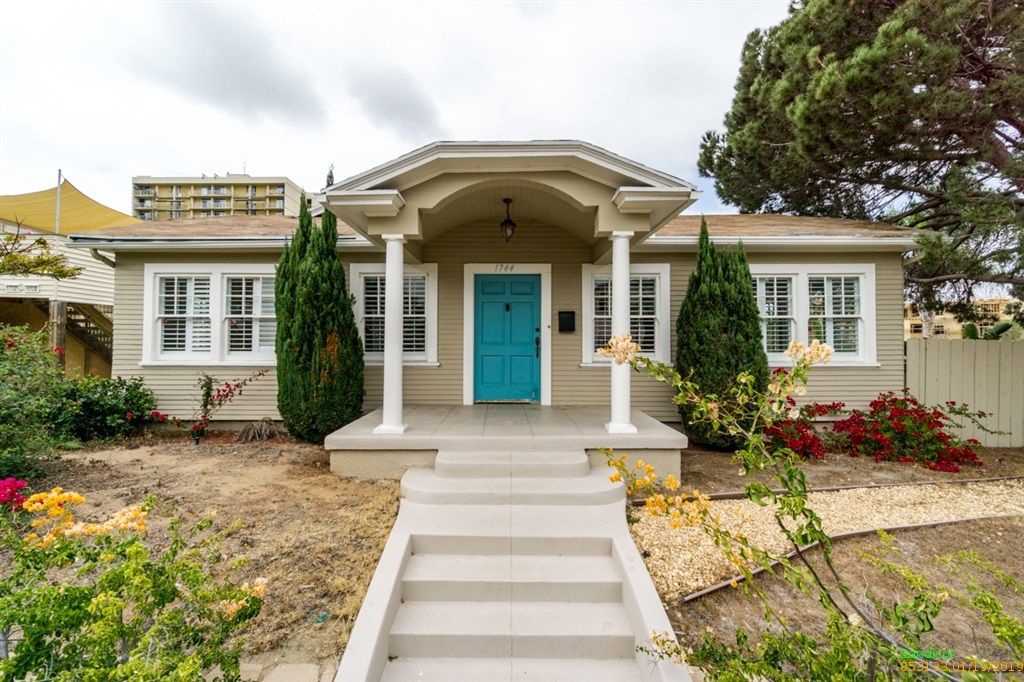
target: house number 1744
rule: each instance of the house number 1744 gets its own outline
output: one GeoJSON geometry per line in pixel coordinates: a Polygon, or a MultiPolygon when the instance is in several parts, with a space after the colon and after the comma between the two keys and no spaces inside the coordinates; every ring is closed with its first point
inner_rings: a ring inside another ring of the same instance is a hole
{"type": "Polygon", "coordinates": [[[508,263],[499,263],[495,265],[495,272],[512,272],[514,269],[514,264],[508,263]]]}

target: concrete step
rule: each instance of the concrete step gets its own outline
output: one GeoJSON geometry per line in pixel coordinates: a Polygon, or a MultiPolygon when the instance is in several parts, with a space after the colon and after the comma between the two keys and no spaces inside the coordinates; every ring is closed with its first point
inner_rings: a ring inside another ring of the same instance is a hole
{"type": "Polygon", "coordinates": [[[504,452],[500,451],[482,452],[441,450],[435,459],[435,471],[438,476],[449,478],[538,478],[579,477],[586,476],[590,471],[589,459],[584,451],[544,452],[504,452]]]}
{"type": "Polygon", "coordinates": [[[571,682],[576,681],[597,682],[639,682],[644,679],[634,659],[592,661],[588,660],[540,659],[516,658],[512,659],[454,658],[399,658],[388,662],[380,682],[512,682],[571,682]]]}
{"type": "Polygon", "coordinates": [[[429,469],[409,469],[401,480],[401,493],[406,500],[425,504],[534,505],[596,505],[612,503],[624,499],[625,489],[621,483],[610,483],[608,470],[604,468],[594,468],[586,476],[571,478],[442,478],[429,469]]]}
{"type": "Polygon", "coordinates": [[[414,554],[407,565],[402,580],[402,597],[404,601],[423,600],[446,601],[494,601],[505,600],[539,602],[622,602],[622,577],[610,556],[568,556],[452,554],[414,554]]]}
{"type": "Polygon", "coordinates": [[[401,604],[395,616],[389,639],[389,655],[399,657],[509,658],[633,659],[634,635],[625,609],[622,603],[560,603],[555,606],[549,602],[519,602],[413,601],[401,604]]]}
{"type": "MultiPolygon", "coordinates": [[[[472,535],[427,534],[421,533],[412,537],[412,548],[414,554],[488,555],[554,555],[563,556],[610,555],[612,543],[609,538],[596,536],[591,537],[551,536],[472,535]]],[[[474,509],[488,509],[488,505],[474,509]]]]}

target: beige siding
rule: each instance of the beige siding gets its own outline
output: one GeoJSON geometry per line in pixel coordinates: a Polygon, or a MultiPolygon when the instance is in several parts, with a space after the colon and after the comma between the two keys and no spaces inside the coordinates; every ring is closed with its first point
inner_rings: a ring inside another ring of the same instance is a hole
{"type": "MultiPolygon", "coordinates": [[[[181,418],[189,418],[193,415],[198,399],[197,381],[203,372],[208,372],[219,380],[224,381],[247,376],[261,368],[257,367],[239,367],[141,366],[142,350],[144,279],[144,263],[171,262],[190,263],[233,263],[246,262],[257,263],[276,262],[277,254],[233,254],[156,253],[142,254],[118,253],[115,281],[113,375],[142,376],[157,395],[160,410],[181,418]]],[[[243,420],[279,417],[276,406],[276,377],[272,367],[268,374],[245,389],[241,397],[218,412],[216,419],[243,420]]]]}
{"type": "MultiPolygon", "coordinates": [[[[406,367],[404,375],[405,402],[453,404],[462,402],[463,330],[463,265],[467,263],[550,263],[552,267],[552,402],[564,405],[607,405],[611,373],[604,367],[581,367],[582,301],[582,264],[592,262],[591,246],[562,230],[541,225],[521,225],[512,241],[506,245],[493,225],[476,225],[451,230],[422,246],[422,262],[438,264],[438,367],[406,367]],[[558,333],[556,315],[559,310],[574,310],[578,319],[576,333],[558,333]]],[[[880,367],[822,368],[814,370],[809,398],[824,401],[841,400],[860,407],[881,391],[899,388],[903,383],[902,328],[902,270],[898,254],[751,254],[753,263],[830,263],[841,262],[874,263],[876,268],[877,351],[880,367]]],[[[115,374],[142,374],[160,395],[162,408],[184,417],[190,415],[199,368],[140,368],[142,315],[142,257],[121,255],[117,270],[117,301],[115,307],[115,374]]],[[[271,375],[256,383],[239,402],[218,415],[227,420],[276,416],[275,381],[271,375]]],[[[694,254],[634,254],[634,262],[668,262],[671,266],[671,299],[669,324],[674,332],[675,318],[694,264],[694,254]]],[[[662,420],[678,419],[667,389],[662,385],[637,375],[633,382],[633,405],[662,420]]],[[[367,410],[380,407],[382,397],[382,367],[366,367],[367,410]]],[[[247,374],[249,368],[216,368],[217,377],[227,378],[247,374]]],[[[381,261],[382,254],[344,255],[344,261],[381,261]]],[[[207,256],[203,260],[239,262],[256,256],[207,256]]],[[[188,261],[193,256],[159,255],[159,261],[188,261]]],[[[264,256],[258,262],[273,260],[273,256],[264,256]]]]}

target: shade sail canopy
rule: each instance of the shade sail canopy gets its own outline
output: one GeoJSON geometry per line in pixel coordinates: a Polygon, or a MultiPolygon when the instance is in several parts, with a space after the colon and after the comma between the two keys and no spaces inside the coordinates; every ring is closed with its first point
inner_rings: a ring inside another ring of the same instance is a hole
{"type": "MultiPolygon", "coordinates": [[[[93,231],[119,225],[125,225],[142,222],[137,219],[101,204],[84,194],[65,179],[60,186],[60,214],[59,233],[64,234],[93,231]]],[[[56,215],[58,188],[54,187],[46,190],[16,195],[0,195],[0,222],[11,224],[20,224],[35,231],[53,233],[57,231],[56,215]]]]}

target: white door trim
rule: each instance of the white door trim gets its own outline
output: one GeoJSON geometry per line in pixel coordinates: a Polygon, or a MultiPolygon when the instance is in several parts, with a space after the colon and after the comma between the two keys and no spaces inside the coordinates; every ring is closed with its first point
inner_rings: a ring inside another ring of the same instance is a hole
{"type": "Polygon", "coordinates": [[[469,263],[464,265],[463,338],[463,405],[474,405],[475,337],[475,274],[539,274],[541,281],[541,309],[540,313],[541,343],[541,405],[551,405],[551,265],[542,263],[469,263]]]}

